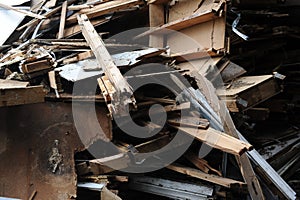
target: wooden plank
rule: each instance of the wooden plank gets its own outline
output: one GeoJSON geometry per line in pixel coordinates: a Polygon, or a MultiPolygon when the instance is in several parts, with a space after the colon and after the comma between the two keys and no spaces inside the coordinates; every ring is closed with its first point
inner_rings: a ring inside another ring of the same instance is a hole
{"type": "MultiPolygon", "coordinates": [[[[36,25],[41,21],[38,19],[34,19],[21,26],[16,29],[18,31],[20,31],[27,27],[36,25]]],[[[45,16],[47,18],[55,14],[60,11],[60,10],[62,7],[63,6],[58,6],[60,7],[57,7],[49,11],[48,11],[44,14],[42,15],[45,16]]]]}
{"type": "Polygon", "coordinates": [[[249,76],[241,77],[234,82],[230,85],[227,90],[220,90],[217,92],[218,96],[235,96],[242,92],[243,92],[257,86],[262,83],[270,79],[272,79],[273,75],[262,75],[260,76],[249,76]]]}
{"type": "Polygon", "coordinates": [[[67,11],[67,1],[64,1],[63,5],[62,3],[61,15],[59,29],[58,37],[56,38],[60,39],[64,37],[64,33],[65,23],[67,11]]]}
{"type": "Polygon", "coordinates": [[[0,2],[0,7],[5,8],[3,9],[11,10],[24,14],[24,15],[39,19],[43,19],[47,18],[45,16],[36,14],[29,11],[24,10],[11,6],[1,3],[0,2]]]}
{"type": "Polygon", "coordinates": [[[223,186],[227,188],[238,187],[243,188],[241,187],[246,187],[246,184],[240,181],[235,180],[218,176],[209,174],[207,174],[199,170],[187,167],[183,167],[178,165],[176,165],[173,164],[166,167],[167,168],[173,171],[175,171],[184,174],[203,180],[219,185],[223,186]]]}
{"type": "MultiPolygon", "coordinates": [[[[40,19],[34,19],[32,20],[18,28],[15,30],[19,31],[27,27],[37,25],[40,21],[40,19]]],[[[52,16],[61,10],[62,6],[58,6],[58,7],[51,9],[53,10],[48,11],[44,14],[42,15],[46,18],[48,18],[52,16]]],[[[69,5],[75,2],[77,0],[68,0],[67,3],[68,1],[68,5],[69,5]]]]}
{"type": "Polygon", "coordinates": [[[136,38],[140,38],[148,35],[155,34],[168,34],[173,33],[169,30],[173,30],[178,31],[195,25],[198,24],[213,20],[217,18],[219,18],[219,16],[217,16],[211,11],[207,11],[203,13],[197,13],[187,17],[174,21],[171,22],[145,32],[137,36],[136,37],[136,38]]]}
{"type": "MultiPolygon", "coordinates": [[[[75,24],[69,27],[65,28],[64,34],[65,38],[68,38],[80,33],[81,33],[81,29],[79,25],[77,24],[75,24]]],[[[112,19],[104,18],[100,18],[102,19],[97,19],[91,20],[92,25],[95,27],[99,26],[100,25],[104,24],[110,21],[112,19]]],[[[119,18],[119,16],[114,16],[113,19],[119,18]]]]}
{"type": "Polygon", "coordinates": [[[231,84],[227,89],[217,89],[217,93],[220,98],[226,102],[228,108],[231,112],[235,112],[244,111],[272,97],[281,92],[281,89],[276,81],[272,75],[265,75],[263,76],[251,76],[241,77],[235,80],[231,84]]]}
{"type": "Polygon", "coordinates": [[[110,0],[93,0],[89,2],[88,0],[85,4],[76,5],[72,5],[68,7],[68,10],[79,10],[88,8],[92,8],[96,5],[107,2],[108,1],[110,0]]]}
{"type": "Polygon", "coordinates": [[[69,58],[63,60],[63,64],[69,64],[71,63],[80,61],[94,56],[93,52],[90,50],[88,50],[88,51],[80,53],[79,52],[76,56],[69,58]]]}
{"type": "MultiPolygon", "coordinates": [[[[252,199],[256,199],[263,200],[265,199],[260,183],[253,169],[250,161],[247,155],[248,154],[243,154],[243,155],[235,157],[240,168],[243,177],[245,182],[247,183],[248,190],[250,195],[252,199]]],[[[223,124],[224,124],[225,133],[236,138],[240,138],[238,134],[232,119],[228,111],[225,106],[225,104],[220,103],[220,110],[224,111],[224,116],[219,119],[222,120],[218,123],[223,124]]]]}
{"type": "Polygon", "coordinates": [[[55,6],[57,2],[57,0],[50,0],[46,2],[48,3],[45,4],[45,7],[50,8],[56,7],[55,6]]]}
{"type": "Polygon", "coordinates": [[[6,89],[11,89],[24,88],[28,86],[29,82],[25,82],[21,81],[10,80],[0,79],[0,88],[1,90],[6,89]]]}
{"type": "MultiPolygon", "coordinates": [[[[126,150],[119,148],[123,152],[116,155],[111,156],[103,158],[91,160],[89,162],[89,167],[85,162],[77,165],[78,173],[81,175],[92,173],[96,175],[101,174],[108,173],[118,169],[120,170],[129,167],[131,163],[131,161],[128,155],[128,148],[126,148],[126,150]],[[114,166],[114,169],[113,169],[108,166],[114,166]]],[[[135,146],[135,148],[140,152],[152,152],[158,149],[160,149],[169,143],[172,139],[168,135],[164,135],[154,140],[152,140],[135,146]]],[[[182,144],[176,144],[179,146],[182,144]]],[[[132,154],[135,155],[135,153],[132,154]]]]}
{"type": "Polygon", "coordinates": [[[52,71],[48,72],[49,81],[50,83],[50,87],[54,89],[55,90],[56,98],[60,98],[59,97],[58,89],[56,81],[56,76],[55,71],[52,71]]]}
{"type": "MultiPolygon", "coordinates": [[[[165,22],[165,12],[164,5],[160,4],[149,4],[149,18],[150,28],[152,28],[163,25],[165,22]]],[[[149,45],[150,47],[163,48],[164,46],[164,36],[160,35],[150,35],[149,38],[149,45]]]]}
{"type": "Polygon", "coordinates": [[[196,139],[214,148],[219,149],[222,151],[236,155],[241,155],[247,151],[253,149],[252,145],[243,142],[235,138],[216,130],[212,128],[208,128],[207,130],[193,128],[187,127],[175,127],[179,130],[182,131],[187,134],[190,135],[196,139]]]}
{"type": "Polygon", "coordinates": [[[13,89],[1,89],[0,92],[0,107],[9,106],[37,103],[44,102],[45,93],[43,90],[43,86],[31,86],[29,87],[13,89]]]}
{"type": "Polygon", "coordinates": [[[208,120],[202,118],[196,117],[187,117],[189,116],[182,117],[181,115],[181,117],[173,119],[168,119],[167,122],[172,125],[176,126],[191,127],[199,129],[207,129],[209,127],[209,123],[208,120]]]}
{"type": "MultiPolygon", "coordinates": [[[[93,18],[101,16],[109,13],[118,11],[124,9],[130,8],[134,6],[143,4],[143,1],[139,0],[114,0],[116,1],[112,1],[106,2],[102,4],[97,5],[90,9],[84,9],[79,11],[79,14],[86,14],[88,18],[92,19],[93,18]]],[[[77,13],[71,16],[67,19],[67,23],[72,23],[76,22],[77,18],[77,13]]]]}
{"type": "Polygon", "coordinates": [[[112,104],[113,96],[116,91],[114,87],[111,84],[107,77],[108,76],[102,76],[102,77],[97,79],[99,87],[106,103],[111,116],[112,116],[113,112],[113,108],[112,104]]]}
{"type": "Polygon", "coordinates": [[[31,73],[40,71],[52,68],[53,66],[52,60],[51,60],[48,58],[46,59],[38,60],[37,58],[36,61],[32,62],[24,63],[20,64],[21,71],[24,73],[31,73]]]}
{"type": "Polygon", "coordinates": [[[175,59],[176,59],[177,62],[182,62],[195,60],[205,58],[212,57],[216,57],[224,55],[224,51],[220,50],[210,49],[202,49],[204,50],[200,50],[194,51],[194,50],[182,52],[175,53],[171,54],[171,57],[175,59]]]}
{"type": "Polygon", "coordinates": [[[212,49],[223,51],[226,49],[225,40],[226,20],[224,16],[215,19],[211,21],[209,21],[202,23],[180,30],[179,33],[175,32],[167,35],[167,44],[170,48],[172,53],[178,53],[188,51],[192,51],[197,52],[198,49],[205,49],[209,50],[212,49]],[[192,39],[188,39],[187,36],[191,38],[192,39]]]}
{"type": "MultiPolygon", "coordinates": [[[[215,110],[213,109],[217,105],[211,105],[208,103],[203,102],[208,100],[204,99],[206,98],[203,99],[194,95],[197,98],[199,105],[203,107],[201,110],[202,112],[209,111],[209,115],[208,118],[213,119],[215,119],[214,115],[215,116],[220,116],[214,121],[216,121],[215,125],[218,130],[225,130],[225,133],[233,137],[238,138],[239,138],[239,136],[236,131],[234,124],[230,115],[225,105],[220,102],[218,102],[218,99],[214,101],[218,106],[217,110],[220,112],[221,110],[223,115],[217,114],[215,110]],[[225,126],[222,125],[224,124],[225,126]]],[[[236,156],[236,161],[240,164],[239,166],[245,181],[247,184],[248,190],[250,195],[252,199],[265,199],[259,182],[253,169],[249,159],[246,154],[244,154],[240,156],[236,156]]],[[[205,90],[210,91],[214,91],[214,87],[213,86],[207,79],[203,79],[202,82],[205,83],[205,90]]],[[[205,94],[209,99],[209,92],[205,94]]]]}
{"type": "Polygon", "coordinates": [[[218,176],[222,176],[222,173],[219,171],[210,166],[207,161],[203,159],[198,157],[197,155],[190,151],[186,153],[185,153],[184,157],[196,166],[197,168],[206,173],[209,173],[210,171],[218,175],[218,176]]]}
{"type": "MultiPolygon", "coordinates": [[[[86,15],[82,14],[83,15],[78,15],[78,22],[82,29],[82,33],[90,46],[99,64],[102,68],[111,83],[116,90],[116,94],[114,98],[115,104],[119,103],[116,107],[114,111],[122,115],[127,114],[125,110],[126,106],[131,103],[135,104],[135,100],[132,96],[133,92],[131,87],[122,75],[118,68],[114,63],[111,56],[107,50],[103,41],[96,31],[86,15]]],[[[99,4],[102,5],[104,4],[99,4]]]]}

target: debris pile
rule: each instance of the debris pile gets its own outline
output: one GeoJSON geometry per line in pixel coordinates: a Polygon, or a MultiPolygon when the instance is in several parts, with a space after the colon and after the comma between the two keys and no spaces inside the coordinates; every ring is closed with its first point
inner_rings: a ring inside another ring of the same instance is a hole
{"type": "Polygon", "coordinates": [[[299,165],[298,90],[298,48],[294,41],[298,40],[299,25],[296,20],[299,3],[292,1],[281,2],[277,1],[175,0],[67,0],[20,0],[11,2],[0,3],[0,22],[5,30],[0,37],[0,120],[0,196],[23,199],[130,199],[134,198],[157,199],[296,199],[300,177],[299,165]]]}

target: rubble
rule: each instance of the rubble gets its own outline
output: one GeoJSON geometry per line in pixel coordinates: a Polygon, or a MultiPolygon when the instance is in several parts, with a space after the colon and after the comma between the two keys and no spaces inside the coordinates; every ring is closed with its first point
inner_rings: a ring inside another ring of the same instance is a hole
{"type": "Polygon", "coordinates": [[[17,0],[10,3],[0,1],[0,23],[5,31],[0,37],[0,136],[0,198],[39,199],[128,199],[136,198],[159,199],[295,199],[299,196],[299,146],[298,53],[299,25],[295,19],[300,5],[297,1],[155,0],[77,0],[37,0],[27,1],[17,0]]]}

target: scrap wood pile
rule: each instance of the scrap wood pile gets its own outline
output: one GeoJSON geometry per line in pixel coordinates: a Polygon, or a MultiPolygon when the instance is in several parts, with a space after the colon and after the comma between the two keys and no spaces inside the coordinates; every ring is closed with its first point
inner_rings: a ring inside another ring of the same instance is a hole
{"type": "Polygon", "coordinates": [[[297,45],[299,26],[297,22],[297,2],[259,1],[169,0],[110,0],[81,1],[39,0],[28,1],[24,0],[17,3],[0,3],[1,24],[8,28],[1,34],[0,79],[0,106],[3,114],[16,119],[17,127],[1,119],[4,142],[0,143],[1,174],[0,179],[4,186],[0,190],[0,196],[28,199],[128,199],[136,198],[161,199],[231,199],[296,199],[296,194],[292,188],[299,190],[299,131],[297,122],[299,103],[297,99],[298,71],[297,45]],[[28,152],[22,166],[11,166],[18,161],[7,161],[11,154],[10,148],[18,152],[28,152]],[[20,174],[30,178],[18,181],[20,185],[27,185],[23,189],[15,190],[13,169],[20,169],[20,174]],[[28,112],[35,116],[21,119],[19,114],[28,112]],[[31,141],[14,149],[25,137],[31,141]],[[95,129],[95,123],[102,126],[103,132],[95,129]],[[25,136],[20,137],[19,130],[25,130],[25,136]],[[144,26],[153,28],[145,31],[144,26]]]}

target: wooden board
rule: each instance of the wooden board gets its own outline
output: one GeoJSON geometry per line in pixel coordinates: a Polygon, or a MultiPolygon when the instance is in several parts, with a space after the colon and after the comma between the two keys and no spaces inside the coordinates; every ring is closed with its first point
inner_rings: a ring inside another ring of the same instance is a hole
{"type": "Polygon", "coordinates": [[[231,112],[235,112],[244,111],[268,99],[281,92],[281,90],[278,84],[272,75],[266,75],[262,76],[251,76],[243,77],[239,78],[232,82],[232,86],[230,88],[222,90],[218,88],[217,93],[220,98],[226,102],[228,108],[231,112]]]}
{"type": "Polygon", "coordinates": [[[249,76],[241,77],[234,81],[231,85],[232,85],[229,89],[223,90],[217,90],[219,96],[234,96],[239,94],[242,92],[246,91],[251,88],[256,87],[260,84],[268,80],[272,79],[273,76],[271,75],[263,75],[261,76],[249,76]]]}
{"type": "Polygon", "coordinates": [[[59,39],[64,37],[64,33],[65,23],[67,11],[67,1],[65,1],[62,5],[61,15],[59,29],[58,37],[57,38],[59,39]]]}
{"type": "Polygon", "coordinates": [[[172,52],[177,53],[187,51],[195,51],[200,48],[201,49],[209,49],[222,50],[226,49],[225,46],[225,38],[226,22],[225,17],[221,17],[204,23],[199,24],[180,30],[180,34],[176,33],[170,34],[167,37],[167,44],[170,48],[172,52]]]}
{"type": "Polygon", "coordinates": [[[36,103],[44,102],[45,93],[43,90],[43,86],[31,86],[29,87],[20,88],[12,89],[1,89],[0,92],[0,107],[7,106],[11,106],[36,103]]]}
{"type": "Polygon", "coordinates": [[[194,14],[190,16],[174,21],[168,23],[156,28],[152,29],[137,36],[137,38],[143,37],[148,35],[159,34],[168,34],[173,33],[168,30],[173,30],[178,31],[195,25],[198,24],[202,23],[218,18],[212,11],[207,11],[204,13],[200,13],[194,14]]]}
{"type": "Polygon", "coordinates": [[[179,130],[194,137],[196,139],[214,148],[220,149],[222,151],[236,155],[241,155],[247,151],[253,149],[252,145],[243,142],[235,138],[216,130],[211,128],[209,128],[206,130],[187,127],[175,127],[179,130]]]}
{"type": "Polygon", "coordinates": [[[10,80],[0,79],[0,88],[1,90],[6,89],[12,89],[23,88],[28,87],[26,86],[30,83],[28,82],[24,82],[20,81],[10,80]]]}
{"type": "Polygon", "coordinates": [[[167,168],[171,170],[197,178],[216,184],[229,188],[232,188],[233,186],[238,187],[245,187],[246,185],[245,183],[231,179],[205,173],[199,170],[187,167],[182,167],[178,165],[170,165],[165,168],[167,168]]]}
{"type": "MultiPolygon", "coordinates": [[[[80,33],[81,33],[81,29],[79,25],[77,24],[75,24],[69,27],[65,28],[64,33],[65,38],[68,38],[80,33]]],[[[100,25],[104,24],[110,21],[112,19],[102,18],[100,19],[95,19],[91,20],[91,22],[94,27],[96,27],[100,25]]]]}
{"type": "MultiPolygon", "coordinates": [[[[90,9],[84,9],[79,11],[79,15],[80,14],[86,14],[90,19],[104,15],[109,13],[118,11],[124,9],[130,8],[134,6],[143,4],[144,2],[140,0],[114,0],[116,1],[111,1],[107,2],[97,5],[90,9]]],[[[73,23],[77,21],[77,15],[78,13],[75,13],[67,19],[67,23],[73,23]]]]}

